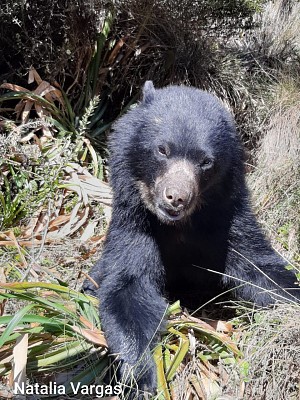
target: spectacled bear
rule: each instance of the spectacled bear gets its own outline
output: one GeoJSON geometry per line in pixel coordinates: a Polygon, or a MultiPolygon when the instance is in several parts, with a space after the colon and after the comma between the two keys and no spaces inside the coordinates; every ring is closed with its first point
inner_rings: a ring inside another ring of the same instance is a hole
{"type": "MultiPolygon", "coordinates": [[[[105,333],[111,352],[118,355],[122,365],[121,372],[123,379],[127,368],[131,366],[140,390],[156,391],[156,373],[151,353],[159,332],[163,327],[167,300],[180,299],[184,305],[199,306],[208,296],[212,298],[221,288],[232,287],[236,297],[264,306],[279,300],[299,298],[299,291],[293,289],[296,275],[285,269],[286,263],[271,247],[263,235],[250,208],[248,191],[245,183],[243,152],[231,115],[213,95],[192,87],[176,86],[155,89],[151,81],[146,81],[143,90],[143,98],[140,104],[118,120],[110,139],[110,176],[113,193],[113,211],[102,256],[90,275],[99,285],[100,313],[105,333]]],[[[85,290],[96,291],[89,280],[84,283],[85,290]]]]}

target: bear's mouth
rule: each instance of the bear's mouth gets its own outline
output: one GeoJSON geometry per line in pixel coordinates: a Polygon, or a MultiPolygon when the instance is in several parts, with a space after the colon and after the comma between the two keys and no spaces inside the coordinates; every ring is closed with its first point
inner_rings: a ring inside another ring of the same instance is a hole
{"type": "Polygon", "coordinates": [[[172,222],[175,221],[181,220],[184,216],[185,214],[183,209],[177,210],[167,208],[160,206],[159,205],[158,210],[159,215],[163,220],[167,220],[172,222]]]}

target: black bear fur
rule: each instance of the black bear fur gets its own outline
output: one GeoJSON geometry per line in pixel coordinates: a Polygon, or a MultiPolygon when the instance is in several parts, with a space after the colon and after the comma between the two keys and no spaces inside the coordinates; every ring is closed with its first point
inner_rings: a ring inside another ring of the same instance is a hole
{"type": "MultiPolygon", "coordinates": [[[[119,355],[123,377],[128,366],[134,368],[134,375],[140,390],[156,391],[156,374],[151,352],[163,323],[168,300],[181,299],[183,305],[195,307],[225,288],[232,287],[236,297],[264,306],[283,299],[294,301],[299,297],[299,290],[295,289],[295,274],[285,269],[287,263],[274,251],[264,236],[250,207],[248,190],[245,183],[243,152],[231,115],[216,97],[197,89],[183,86],[171,86],[156,90],[149,81],[144,85],[143,101],[119,119],[109,140],[110,158],[110,180],[114,195],[112,216],[102,256],[90,275],[99,285],[100,313],[106,337],[112,353],[119,355]]],[[[95,294],[95,287],[87,280],[83,288],[95,294]]]]}

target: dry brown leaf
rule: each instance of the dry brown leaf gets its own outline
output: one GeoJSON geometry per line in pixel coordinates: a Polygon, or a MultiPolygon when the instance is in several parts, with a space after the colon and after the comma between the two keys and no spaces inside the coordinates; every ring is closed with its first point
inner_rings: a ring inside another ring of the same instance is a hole
{"type": "Polygon", "coordinates": [[[214,367],[212,363],[203,360],[201,363],[198,363],[199,369],[200,367],[201,376],[205,375],[208,378],[212,380],[218,380],[219,372],[219,371],[218,367],[214,367]]]}
{"type": "Polygon", "coordinates": [[[52,88],[51,92],[45,94],[45,98],[50,102],[56,101],[56,100],[60,102],[63,106],[64,104],[63,96],[61,91],[53,87],[52,88]]]}
{"type": "MultiPolygon", "coordinates": [[[[0,281],[1,283],[5,283],[6,281],[6,277],[4,267],[0,267],[0,281]]],[[[1,293],[1,288],[0,291],[1,293]]]]}
{"type": "Polygon", "coordinates": [[[96,253],[97,249],[95,247],[93,248],[87,252],[82,255],[81,258],[82,260],[86,260],[90,258],[90,257],[96,253]]]}
{"type": "Polygon", "coordinates": [[[186,393],[184,399],[187,400],[194,400],[194,396],[192,387],[190,386],[189,386],[186,391],[186,393]]]}
{"type": "Polygon", "coordinates": [[[51,116],[50,112],[49,112],[40,105],[41,104],[35,103],[35,109],[38,115],[42,121],[47,117],[51,116]]]}
{"type": "Polygon", "coordinates": [[[80,334],[88,340],[93,343],[103,347],[108,348],[108,346],[105,338],[103,332],[97,329],[87,329],[76,326],[73,326],[72,329],[76,332],[80,334]]]}
{"type": "MultiPolygon", "coordinates": [[[[11,363],[13,359],[13,354],[11,352],[12,347],[9,345],[7,346],[3,346],[1,349],[2,356],[8,354],[9,352],[9,355],[3,358],[1,358],[1,364],[4,365],[6,363],[11,363]]],[[[4,332],[5,331],[6,327],[0,330],[2,332],[4,332]]]]}
{"type": "MultiPolygon", "coordinates": [[[[25,240],[21,237],[20,238],[19,236],[17,241],[15,237],[11,237],[11,231],[7,231],[5,232],[0,233],[0,239],[4,239],[5,240],[0,240],[0,246],[15,246],[19,252],[20,253],[20,246],[30,247],[39,246],[45,242],[42,240],[36,240],[31,239],[25,240]]],[[[20,267],[23,267],[24,265],[23,259],[24,259],[23,253],[21,251],[21,256],[20,254],[21,259],[20,267]]],[[[51,239],[46,239],[45,243],[52,243],[51,239]]],[[[33,270],[32,273],[36,275],[33,270]]],[[[25,266],[27,266],[27,262],[26,264],[25,266]]]]}
{"type": "Polygon", "coordinates": [[[113,61],[114,63],[116,57],[125,43],[126,38],[121,38],[116,44],[110,55],[108,59],[107,64],[113,64],[113,61]]]}
{"type": "MultiPolygon", "coordinates": [[[[46,81],[42,81],[38,86],[33,92],[33,93],[42,97],[44,97],[45,93],[47,93],[49,92],[49,88],[51,88],[51,87],[50,83],[46,81]]],[[[51,92],[51,89],[50,90],[51,92]]]]}
{"type": "Polygon", "coordinates": [[[72,211],[70,215],[66,216],[68,218],[68,222],[61,227],[61,229],[56,229],[52,227],[49,230],[49,235],[47,235],[53,239],[59,239],[66,236],[71,235],[78,231],[88,220],[88,218],[90,211],[90,207],[86,207],[83,211],[79,212],[81,205],[82,207],[82,203],[77,203],[79,204],[76,204],[72,211]]]}
{"type": "Polygon", "coordinates": [[[76,204],[72,211],[70,215],[70,219],[67,224],[64,225],[59,232],[62,237],[69,235],[71,231],[72,227],[72,226],[76,224],[78,220],[78,213],[81,206],[81,203],[77,203],[79,204],[76,204]]]}
{"type": "Polygon", "coordinates": [[[26,384],[26,367],[27,363],[28,341],[28,334],[26,333],[21,335],[16,339],[16,343],[13,350],[13,367],[11,372],[13,379],[13,385],[17,384],[21,386],[26,384]]]}
{"type": "Polygon", "coordinates": [[[4,83],[0,85],[0,88],[8,89],[13,91],[20,92],[30,92],[29,90],[21,86],[13,84],[8,83],[4,83]]]}
{"type": "MultiPolygon", "coordinates": [[[[0,267],[0,282],[2,283],[6,283],[6,276],[5,274],[4,267],[0,267]]],[[[1,317],[4,313],[5,305],[7,300],[6,299],[2,299],[4,300],[0,301],[0,315],[1,317]]],[[[2,290],[3,289],[0,289],[0,294],[2,290]]],[[[3,362],[2,363],[3,365],[3,362]]]]}
{"type": "Polygon", "coordinates": [[[182,320],[189,322],[187,321],[195,322],[199,325],[205,329],[212,331],[215,331],[215,329],[209,324],[198,318],[194,317],[190,315],[185,315],[184,313],[181,317],[182,320]]]}
{"type": "MultiPolygon", "coordinates": [[[[81,315],[79,318],[82,323],[89,329],[94,329],[94,326],[88,319],[81,315]]],[[[101,333],[103,332],[101,331],[100,331],[101,333]]]]}
{"type": "Polygon", "coordinates": [[[34,67],[31,66],[29,72],[28,83],[33,83],[35,80],[38,85],[42,82],[42,80],[40,76],[34,67]]]}
{"type": "Polygon", "coordinates": [[[223,386],[227,384],[228,381],[230,376],[229,374],[224,367],[224,364],[223,366],[221,362],[218,366],[219,370],[220,383],[221,381],[223,386]]]}
{"type": "Polygon", "coordinates": [[[106,236],[104,233],[103,235],[97,236],[92,237],[90,240],[91,241],[95,244],[99,244],[105,240],[106,236]]]}
{"type": "Polygon", "coordinates": [[[58,100],[57,96],[54,94],[58,91],[54,87],[47,82],[49,85],[41,94],[41,96],[46,98],[49,102],[54,102],[52,101],[58,100]]]}
{"type": "Polygon", "coordinates": [[[207,321],[217,332],[229,333],[233,331],[233,327],[231,323],[226,321],[218,320],[207,321]]]}
{"type": "Polygon", "coordinates": [[[201,383],[204,388],[206,395],[207,398],[215,398],[219,395],[221,394],[221,389],[218,383],[209,376],[203,376],[205,375],[201,376],[201,383]]]}
{"type": "Polygon", "coordinates": [[[80,197],[79,196],[79,200],[83,199],[84,206],[88,204],[88,196],[86,192],[86,191],[81,183],[81,182],[77,173],[73,172],[71,174],[71,182],[73,181],[78,188],[78,190],[77,192],[80,197]]]}
{"type": "Polygon", "coordinates": [[[87,222],[89,214],[90,214],[90,207],[86,207],[83,212],[78,213],[78,216],[79,220],[78,221],[72,229],[71,228],[70,235],[71,235],[76,232],[87,222]]]}
{"type": "MultiPolygon", "coordinates": [[[[45,243],[49,244],[50,243],[54,241],[49,238],[44,241],[42,240],[19,240],[18,243],[20,246],[29,247],[37,247],[45,243]]],[[[9,240],[7,241],[0,241],[0,246],[15,246],[15,244],[13,241],[9,240]]]]}
{"type": "MultiPolygon", "coordinates": [[[[82,193],[85,194],[92,199],[100,202],[108,206],[112,206],[112,190],[108,184],[93,176],[89,176],[85,174],[77,175],[78,179],[74,179],[80,188],[82,193]]],[[[78,193],[80,191],[73,186],[69,187],[78,193]]],[[[72,177],[76,175],[73,172],[72,177]]]]}
{"type": "Polygon", "coordinates": [[[20,117],[23,109],[25,105],[25,101],[23,100],[19,101],[16,105],[14,110],[15,110],[16,114],[16,118],[18,121],[20,117]]]}
{"type": "Polygon", "coordinates": [[[202,399],[206,398],[206,394],[205,394],[199,381],[195,375],[191,375],[189,378],[189,380],[193,387],[196,393],[199,397],[200,399],[204,398],[202,399]]]}
{"type": "Polygon", "coordinates": [[[47,230],[51,231],[59,229],[59,227],[69,221],[70,221],[70,215],[62,214],[64,215],[60,215],[54,219],[49,223],[49,229],[47,230]]]}
{"type": "Polygon", "coordinates": [[[96,221],[90,221],[86,227],[85,227],[83,232],[80,238],[81,241],[86,241],[93,237],[97,223],[96,221]]]}
{"type": "Polygon", "coordinates": [[[28,84],[30,84],[34,82],[35,81],[34,74],[35,69],[32,67],[30,67],[28,75],[28,84]]]}
{"type": "Polygon", "coordinates": [[[29,114],[34,104],[35,103],[31,100],[26,100],[25,103],[21,118],[21,120],[23,124],[27,122],[29,118],[29,114]]]}
{"type": "MultiPolygon", "coordinates": [[[[28,82],[31,83],[36,82],[38,86],[32,91],[20,86],[8,83],[3,83],[0,87],[12,90],[17,92],[21,92],[32,93],[44,97],[51,102],[58,100],[62,104],[64,104],[62,95],[61,91],[54,87],[48,82],[42,80],[40,76],[32,66],[29,71],[28,82]]],[[[45,116],[49,116],[51,114],[43,106],[39,104],[38,100],[31,99],[29,94],[29,98],[20,100],[15,107],[15,111],[17,115],[17,119],[21,116],[22,123],[26,123],[28,121],[30,112],[34,106],[37,113],[40,118],[44,119],[45,116]]],[[[43,133],[45,133],[47,137],[52,137],[51,133],[47,127],[42,127],[43,133]]],[[[38,142],[41,149],[43,143],[47,142],[47,139],[41,138],[38,142]]]]}
{"type": "Polygon", "coordinates": [[[23,239],[31,238],[35,236],[40,232],[44,230],[47,225],[49,219],[48,214],[49,213],[43,212],[42,213],[42,208],[40,208],[39,216],[31,218],[28,224],[24,229],[22,232],[21,237],[23,239]]]}

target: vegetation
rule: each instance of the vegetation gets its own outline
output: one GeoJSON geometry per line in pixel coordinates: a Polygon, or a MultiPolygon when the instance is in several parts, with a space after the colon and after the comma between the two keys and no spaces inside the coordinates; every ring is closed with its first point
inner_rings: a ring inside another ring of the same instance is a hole
{"type": "MultiPolygon", "coordinates": [[[[1,77],[0,122],[0,397],[12,397],[12,381],[66,382],[70,382],[101,383],[112,362],[108,357],[95,300],[80,293],[80,286],[90,267],[98,257],[110,215],[111,195],[108,180],[106,137],[114,120],[137,101],[142,83],[151,78],[158,87],[173,83],[191,84],[217,94],[234,113],[239,131],[247,150],[248,179],[258,214],[275,247],[288,258],[299,279],[300,247],[300,175],[300,103],[299,99],[300,45],[300,3],[294,0],[252,1],[245,0],[207,1],[136,0],[104,2],[100,0],[48,1],[5,0],[1,9],[0,62],[1,77]]],[[[226,322],[206,307],[196,317],[183,313],[178,303],[170,306],[168,328],[155,352],[160,388],[159,399],[215,399],[219,398],[268,399],[296,399],[299,395],[299,305],[286,305],[269,310],[253,310],[248,304],[224,304],[222,310],[237,310],[233,320],[226,322]]]]}

